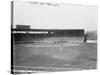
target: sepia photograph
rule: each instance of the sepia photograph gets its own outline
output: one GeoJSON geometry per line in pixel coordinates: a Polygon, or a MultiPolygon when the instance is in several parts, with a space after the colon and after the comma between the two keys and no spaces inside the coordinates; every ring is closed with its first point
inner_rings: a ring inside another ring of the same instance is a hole
{"type": "Polygon", "coordinates": [[[97,60],[98,62],[97,55],[97,35],[98,29],[97,31],[98,19],[98,10],[97,6],[91,5],[70,4],[64,3],[36,2],[32,1],[11,1],[11,74],[32,74],[36,73],[55,72],[60,72],[88,70],[96,70],[97,68],[97,60]]]}

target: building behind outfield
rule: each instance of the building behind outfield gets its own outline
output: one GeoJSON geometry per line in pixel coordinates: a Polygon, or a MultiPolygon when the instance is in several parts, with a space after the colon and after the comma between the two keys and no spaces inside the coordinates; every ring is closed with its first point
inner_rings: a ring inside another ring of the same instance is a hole
{"type": "Polygon", "coordinates": [[[58,41],[63,42],[83,42],[84,40],[84,29],[31,29],[30,26],[26,25],[27,26],[20,26],[22,25],[18,26],[17,24],[16,28],[12,28],[12,33],[14,41],[15,42],[37,42],[35,41],[40,42],[38,41],[42,42],[40,41],[45,42],[60,42],[58,41]]]}

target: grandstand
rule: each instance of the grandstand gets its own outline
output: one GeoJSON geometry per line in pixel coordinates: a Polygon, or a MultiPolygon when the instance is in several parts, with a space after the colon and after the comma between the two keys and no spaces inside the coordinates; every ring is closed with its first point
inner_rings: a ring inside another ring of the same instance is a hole
{"type": "Polygon", "coordinates": [[[23,28],[17,28],[17,27],[13,29],[12,30],[12,34],[14,38],[14,41],[15,43],[20,42],[53,42],[51,43],[58,42],[84,42],[84,37],[85,33],[84,35],[84,29],[31,29],[24,26],[23,27],[25,28],[21,29],[23,28]]]}

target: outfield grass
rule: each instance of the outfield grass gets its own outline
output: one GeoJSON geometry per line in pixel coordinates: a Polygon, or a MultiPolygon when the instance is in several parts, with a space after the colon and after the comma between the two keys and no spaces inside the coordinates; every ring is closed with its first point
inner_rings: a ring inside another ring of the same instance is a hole
{"type": "Polygon", "coordinates": [[[37,70],[38,72],[38,70],[43,71],[62,71],[77,70],[82,69],[80,70],[89,69],[96,69],[97,59],[97,46],[96,48],[97,44],[95,43],[60,43],[52,44],[54,43],[50,44],[43,43],[37,44],[32,43],[29,43],[25,44],[15,44],[14,46],[14,50],[13,48],[14,52],[13,54],[14,56],[14,64],[15,68],[13,69],[27,70],[25,69],[30,70],[35,70],[33,71],[37,70]],[[23,66],[21,67],[15,67],[17,66],[23,66]]]}

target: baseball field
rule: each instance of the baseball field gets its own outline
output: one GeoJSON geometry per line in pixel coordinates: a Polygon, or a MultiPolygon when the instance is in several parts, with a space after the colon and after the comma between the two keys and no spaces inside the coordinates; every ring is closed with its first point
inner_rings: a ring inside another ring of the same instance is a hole
{"type": "Polygon", "coordinates": [[[97,43],[88,43],[90,42],[86,43],[42,43],[44,42],[40,43],[39,42],[37,43],[26,43],[14,44],[13,49],[13,63],[14,63],[13,67],[15,72],[28,73],[29,71],[29,73],[42,72],[47,72],[64,71],[68,71],[79,70],[96,69],[97,67],[97,43]]]}

